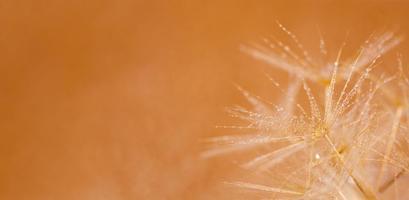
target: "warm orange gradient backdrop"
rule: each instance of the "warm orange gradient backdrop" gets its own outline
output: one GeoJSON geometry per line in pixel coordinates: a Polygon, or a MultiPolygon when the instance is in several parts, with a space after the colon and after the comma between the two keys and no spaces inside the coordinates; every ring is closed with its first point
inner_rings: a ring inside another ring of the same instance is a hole
{"type": "MultiPolygon", "coordinates": [[[[223,110],[226,106],[246,103],[234,86],[236,83],[261,96],[271,99],[277,94],[263,75],[266,71],[282,80],[284,73],[271,71],[268,66],[240,52],[238,48],[240,44],[259,41],[261,37],[270,34],[280,34],[275,21],[279,21],[295,33],[306,46],[313,49],[318,46],[317,25],[334,50],[340,44],[349,30],[348,44],[351,53],[372,31],[395,28],[403,35],[409,34],[409,3],[402,1],[240,1],[236,0],[214,1],[164,1],[122,0],[111,1],[55,0],[3,0],[0,4],[0,135],[0,200],[40,200],[57,199],[61,200],[176,199],[232,199],[219,186],[233,171],[235,164],[224,159],[201,160],[198,155],[204,149],[200,139],[213,135],[228,134],[233,131],[216,129],[215,125],[231,122],[223,110]]],[[[408,43],[404,42],[399,49],[407,65],[409,53],[408,43]]]]}

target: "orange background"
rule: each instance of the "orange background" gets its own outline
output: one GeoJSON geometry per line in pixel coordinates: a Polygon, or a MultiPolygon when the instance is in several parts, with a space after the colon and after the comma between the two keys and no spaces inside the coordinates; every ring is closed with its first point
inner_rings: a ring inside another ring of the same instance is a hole
{"type": "MultiPolygon", "coordinates": [[[[285,73],[273,71],[265,64],[254,60],[239,51],[239,44],[259,41],[262,36],[279,33],[275,20],[278,20],[297,35],[305,46],[314,50],[318,46],[317,25],[326,38],[329,46],[338,47],[349,30],[348,42],[350,54],[372,31],[397,28],[402,35],[407,35],[409,30],[409,2],[405,1],[253,1],[235,0],[213,1],[164,1],[122,0],[112,1],[54,0],[3,0],[0,4],[0,135],[0,199],[60,200],[71,199],[231,199],[231,195],[219,187],[222,181],[227,179],[234,169],[235,163],[221,159],[201,160],[198,155],[203,149],[201,139],[211,136],[232,133],[214,127],[231,121],[223,109],[228,106],[246,103],[234,86],[235,82],[261,96],[271,99],[277,94],[263,75],[267,71],[282,81],[285,73]]],[[[399,48],[404,58],[404,63],[408,63],[408,43],[404,42],[399,48]]]]}

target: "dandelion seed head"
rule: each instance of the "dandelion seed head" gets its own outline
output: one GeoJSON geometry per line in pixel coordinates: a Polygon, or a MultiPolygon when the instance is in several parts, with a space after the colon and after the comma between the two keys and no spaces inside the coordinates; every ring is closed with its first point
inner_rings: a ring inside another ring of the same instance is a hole
{"type": "MultiPolygon", "coordinates": [[[[271,178],[271,185],[239,181],[232,184],[244,189],[266,192],[266,199],[275,199],[284,194],[294,199],[383,199],[384,192],[394,185],[396,180],[409,170],[409,140],[408,131],[409,123],[408,96],[405,91],[409,88],[409,80],[402,74],[388,76],[374,74],[374,68],[382,63],[378,60],[403,40],[393,32],[373,34],[360,46],[356,56],[348,59],[342,56],[345,41],[338,50],[336,59],[322,65],[315,61],[293,33],[281,24],[277,23],[280,29],[287,35],[294,45],[285,44],[274,37],[263,38],[264,45],[241,46],[241,50],[258,60],[263,61],[274,68],[288,73],[293,78],[285,91],[283,85],[270,78],[275,86],[282,92],[281,99],[274,105],[265,104],[259,97],[239,88],[253,108],[249,109],[239,107],[229,110],[231,116],[241,119],[247,124],[240,126],[230,126],[244,128],[254,131],[250,133],[219,137],[209,140],[213,145],[206,155],[217,156],[239,151],[253,152],[254,156],[243,162],[240,166],[254,174],[263,174],[271,178]],[[395,79],[399,79],[401,84],[395,84],[395,79]],[[306,101],[301,101],[301,94],[306,101]]],[[[320,32],[319,48],[322,56],[329,56],[330,52],[320,32]]],[[[402,63],[400,62],[399,70],[403,71],[402,63]]]]}

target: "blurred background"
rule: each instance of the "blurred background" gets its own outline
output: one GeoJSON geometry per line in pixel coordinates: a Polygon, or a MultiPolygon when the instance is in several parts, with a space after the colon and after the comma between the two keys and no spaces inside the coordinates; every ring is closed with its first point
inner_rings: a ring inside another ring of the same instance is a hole
{"type": "MultiPolygon", "coordinates": [[[[126,199],[231,199],[233,195],[220,185],[235,173],[235,161],[223,158],[204,160],[198,156],[204,149],[202,140],[207,137],[232,133],[233,131],[214,127],[232,122],[225,111],[225,107],[247,104],[234,84],[239,84],[253,93],[273,100],[278,94],[264,74],[268,73],[280,81],[286,81],[286,73],[273,71],[271,67],[240,52],[239,45],[260,42],[263,36],[282,34],[276,24],[277,20],[298,36],[300,40],[313,55],[318,56],[319,41],[318,28],[326,40],[330,51],[334,52],[349,33],[347,41],[347,54],[353,55],[358,47],[372,32],[392,29],[404,36],[409,32],[409,1],[364,1],[360,0],[334,1],[254,0],[193,1],[123,0],[112,1],[52,0],[2,0],[0,7],[0,199],[17,200],[75,199],[79,200],[126,199]]],[[[396,51],[402,52],[404,63],[408,64],[409,48],[405,40],[396,51]]],[[[396,61],[396,53],[390,52],[385,59],[385,63],[396,61]]]]}

